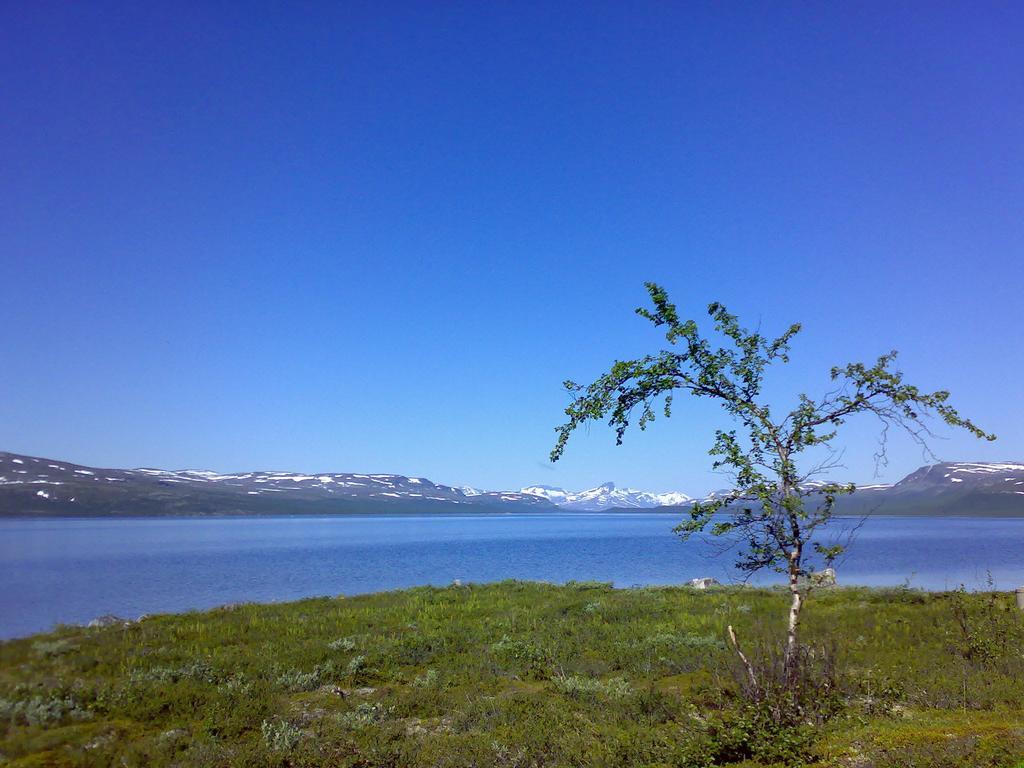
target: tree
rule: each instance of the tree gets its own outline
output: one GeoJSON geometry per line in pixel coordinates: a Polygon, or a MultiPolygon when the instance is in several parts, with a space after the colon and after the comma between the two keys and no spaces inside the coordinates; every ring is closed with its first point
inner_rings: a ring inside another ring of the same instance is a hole
{"type": "Polygon", "coordinates": [[[812,552],[829,564],[844,550],[842,546],[824,546],[813,538],[831,519],[838,497],[855,492],[854,485],[810,480],[837,464],[829,459],[805,468],[810,449],[822,449],[830,457],[837,455],[831,447],[841,427],[851,415],[872,414],[881,422],[881,439],[876,461],[884,463],[887,432],[893,427],[901,428],[933,458],[926,440],[933,435],[926,421],[933,417],[988,441],[996,439],[947,404],[948,391],[925,392],[904,382],[902,373],[894,368],[897,352],[888,352],[870,366],[857,362],[830,370],[836,388],[817,400],[799,393],[796,407],[778,420],[761,394],[765,370],[775,362],[789,362],[790,343],[802,327],[795,323],[775,340],[747,330],[720,303],[710,303],[707,312],[728,346],[717,347],[701,335],[694,320],[682,321],[662,286],[646,283],[653,309],[638,308],[635,312],[665,330],[665,337],[673,348],[640,359],[614,362],[610,370],[586,387],[567,380],[564,386],[573,396],[550,457],[555,462],[562,456],[572,432],[583,423],[607,419],[620,444],[638,409],[636,424],[642,431],[656,417],[656,405],[669,418],[675,390],[719,403],[737,428],[716,430],[711,451],[714,469],[731,473],[735,485],[730,492],[692,505],[689,517],[674,530],[685,539],[707,530],[715,536],[734,535],[746,544],[736,566],[748,574],[767,568],[785,574],[790,594],[785,651],[786,685],[796,684],[799,620],[813,567],[812,552]]]}

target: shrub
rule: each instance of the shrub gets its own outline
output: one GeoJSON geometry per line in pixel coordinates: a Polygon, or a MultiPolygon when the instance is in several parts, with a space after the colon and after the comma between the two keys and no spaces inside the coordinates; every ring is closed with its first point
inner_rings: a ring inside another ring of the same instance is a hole
{"type": "Polygon", "coordinates": [[[343,714],[340,718],[340,722],[346,727],[358,730],[387,719],[394,711],[394,707],[386,707],[380,704],[374,704],[363,702],[354,709],[343,714]]]}
{"type": "Polygon", "coordinates": [[[51,657],[63,655],[73,650],[76,646],[67,639],[59,639],[51,641],[41,640],[36,641],[32,644],[32,648],[35,652],[44,657],[51,657]]]}
{"type": "Polygon", "coordinates": [[[276,752],[290,752],[295,749],[301,739],[302,733],[300,729],[285,720],[265,720],[261,723],[261,730],[264,742],[267,748],[276,752]]]}
{"type": "Polygon", "coordinates": [[[290,691],[297,692],[314,690],[320,685],[321,675],[318,668],[308,672],[304,672],[299,670],[290,670],[280,675],[277,679],[277,684],[285,688],[290,691]]]}
{"type": "Polygon", "coordinates": [[[784,648],[778,647],[772,648],[751,659],[751,669],[755,679],[751,681],[749,672],[734,659],[732,668],[743,702],[748,706],[743,710],[755,724],[766,720],[780,727],[794,727],[806,724],[821,724],[843,712],[845,705],[840,689],[835,650],[827,646],[815,647],[801,644],[796,651],[795,670],[790,677],[787,673],[784,648]]]}
{"type": "Polygon", "coordinates": [[[5,720],[11,724],[46,725],[57,723],[67,718],[78,720],[90,719],[94,714],[83,708],[73,697],[49,696],[36,696],[26,700],[14,700],[0,699],[0,720],[5,720]]]}
{"type": "Polygon", "coordinates": [[[571,580],[565,583],[566,587],[582,591],[585,590],[596,590],[607,591],[613,589],[613,582],[597,581],[592,580],[588,581],[587,580],[581,581],[571,580]]]}
{"type": "Polygon", "coordinates": [[[982,599],[971,599],[963,586],[949,595],[950,609],[953,619],[953,629],[950,633],[951,650],[969,664],[986,666],[1019,652],[1024,639],[1024,623],[1015,609],[997,593],[991,591],[982,599]]]}
{"type": "Polygon", "coordinates": [[[416,677],[413,681],[413,686],[419,688],[429,688],[431,689],[440,687],[440,676],[436,669],[428,669],[424,674],[416,677]]]}
{"type": "Polygon", "coordinates": [[[853,692],[859,695],[859,703],[862,712],[867,715],[892,716],[896,711],[897,704],[904,698],[905,692],[902,684],[888,675],[881,674],[874,670],[868,670],[856,678],[850,680],[850,686],[853,692]]]}
{"type": "Polygon", "coordinates": [[[629,696],[633,691],[629,683],[624,678],[620,677],[603,680],[572,675],[555,677],[552,682],[557,690],[566,695],[572,697],[599,696],[620,699],[629,696]]]}
{"type": "MultiPolygon", "coordinates": [[[[324,664],[317,664],[311,671],[288,670],[278,676],[277,684],[291,691],[299,692],[313,690],[337,675],[337,670],[333,663],[329,662],[324,664]]],[[[351,660],[345,672],[353,666],[351,660]]],[[[354,661],[365,657],[356,657],[354,661]]]]}
{"type": "Polygon", "coordinates": [[[549,657],[541,648],[530,642],[511,638],[505,634],[499,641],[491,646],[491,650],[502,664],[512,667],[516,671],[527,675],[542,676],[546,674],[549,664],[549,657]]]}
{"type": "Polygon", "coordinates": [[[207,660],[199,660],[179,666],[156,666],[146,669],[135,669],[130,674],[130,681],[135,682],[178,682],[184,680],[190,680],[215,684],[221,682],[225,676],[214,670],[207,660]]]}
{"type": "Polygon", "coordinates": [[[711,634],[702,635],[694,634],[679,635],[668,633],[662,633],[645,638],[641,644],[649,647],[700,650],[719,650],[725,648],[725,644],[718,636],[711,634]]]}
{"type": "Polygon", "coordinates": [[[751,760],[772,765],[799,765],[812,758],[815,733],[814,727],[806,723],[796,722],[780,722],[778,718],[778,704],[766,699],[758,703],[748,702],[735,709],[726,711],[713,720],[709,728],[710,740],[709,749],[715,765],[751,760]]]}

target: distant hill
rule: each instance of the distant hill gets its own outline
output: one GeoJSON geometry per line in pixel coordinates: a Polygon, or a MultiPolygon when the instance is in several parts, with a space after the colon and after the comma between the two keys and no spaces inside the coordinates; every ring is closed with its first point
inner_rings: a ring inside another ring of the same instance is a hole
{"type": "Polygon", "coordinates": [[[218,473],[198,470],[122,469],[100,469],[62,461],[0,452],[0,516],[44,516],[225,515],[545,511],[557,510],[549,501],[533,495],[511,492],[485,492],[436,484],[427,479],[387,474],[264,472],[218,473]]]}
{"type": "MultiPolygon", "coordinates": [[[[103,469],[56,460],[0,452],[0,516],[125,516],[289,514],[504,513],[512,512],[684,510],[693,500],[681,492],[658,493],[618,488],[611,482],[576,494],[548,486],[530,486],[516,492],[486,491],[437,484],[425,478],[388,474],[265,472],[217,473],[203,470],[103,469]]],[[[924,466],[893,485],[866,485],[839,501],[837,512],[845,514],[1024,516],[1024,463],[951,462],[924,466]]]]}
{"type": "Polygon", "coordinates": [[[893,485],[859,487],[858,492],[841,500],[837,511],[845,514],[936,515],[1024,516],[1024,463],[945,462],[921,467],[893,485]]]}

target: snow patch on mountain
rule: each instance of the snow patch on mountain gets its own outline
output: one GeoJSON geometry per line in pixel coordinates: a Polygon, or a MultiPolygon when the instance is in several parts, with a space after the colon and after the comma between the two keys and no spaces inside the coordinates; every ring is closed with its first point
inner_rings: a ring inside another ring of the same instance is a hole
{"type": "Polygon", "coordinates": [[[544,485],[535,485],[526,487],[521,489],[520,493],[536,496],[547,499],[556,505],[561,505],[568,502],[570,495],[562,489],[544,485]]]}
{"type": "Polygon", "coordinates": [[[529,486],[521,489],[520,493],[541,497],[562,508],[584,511],[596,511],[619,508],[654,508],[664,506],[676,506],[688,503],[692,500],[689,496],[680,492],[670,492],[659,494],[628,488],[617,488],[614,483],[608,482],[596,487],[575,493],[568,492],[563,489],[541,485],[529,486]]]}
{"type": "Polygon", "coordinates": [[[1024,473],[1024,464],[1012,463],[989,463],[967,462],[957,462],[945,465],[951,473],[978,474],[998,474],[1010,472],[1019,472],[1024,473]]]}

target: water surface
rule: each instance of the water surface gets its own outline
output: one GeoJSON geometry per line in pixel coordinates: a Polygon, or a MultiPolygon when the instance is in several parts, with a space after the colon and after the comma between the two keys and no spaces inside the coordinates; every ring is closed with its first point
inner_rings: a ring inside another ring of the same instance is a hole
{"type": "MultiPolygon", "coordinates": [[[[680,542],[670,531],[679,518],[668,513],[550,513],[476,516],[397,516],[89,519],[9,519],[0,521],[0,639],[51,629],[57,623],[80,623],[108,613],[131,618],[147,613],[176,612],[234,602],[290,600],[315,595],[356,594],[425,584],[444,585],[455,579],[484,582],[510,578],[563,582],[571,579],[612,581],[618,586],[679,583],[695,577],[712,576],[724,582],[739,580],[734,555],[706,542],[680,542]]],[[[863,524],[838,572],[842,584],[903,585],[932,589],[984,587],[990,572],[997,588],[1010,589],[1024,583],[1024,519],[875,517],[863,524]]]]}

